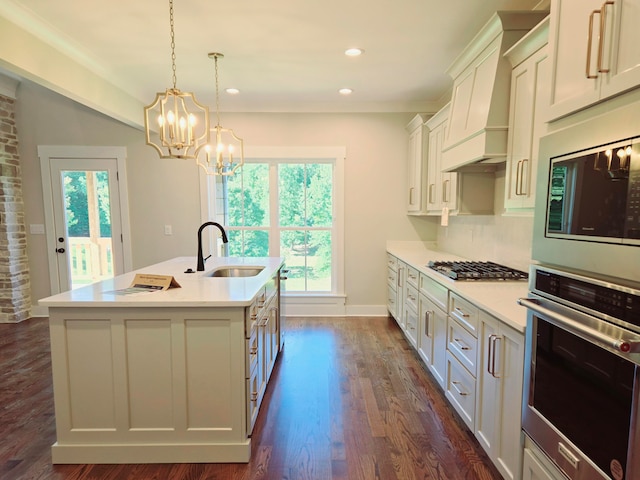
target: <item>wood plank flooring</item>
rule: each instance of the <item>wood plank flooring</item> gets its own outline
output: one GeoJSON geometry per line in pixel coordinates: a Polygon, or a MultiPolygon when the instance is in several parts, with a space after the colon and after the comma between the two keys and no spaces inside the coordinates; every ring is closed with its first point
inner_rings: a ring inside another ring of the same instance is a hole
{"type": "Polygon", "coordinates": [[[51,465],[50,445],[56,441],[47,319],[34,319],[18,324],[0,324],[0,479],[129,480],[415,480],[492,480],[501,478],[476,441],[445,400],[440,390],[392,319],[375,317],[359,318],[287,318],[286,345],[278,361],[252,437],[252,461],[245,464],[51,465]]]}

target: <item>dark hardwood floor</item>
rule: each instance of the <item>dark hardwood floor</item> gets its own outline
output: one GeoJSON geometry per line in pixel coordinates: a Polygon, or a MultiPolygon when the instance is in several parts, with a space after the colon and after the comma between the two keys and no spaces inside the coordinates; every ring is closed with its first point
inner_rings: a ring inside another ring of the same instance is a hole
{"type": "Polygon", "coordinates": [[[18,324],[0,324],[0,479],[131,480],[153,479],[190,480],[411,480],[416,479],[489,480],[501,478],[472,435],[455,415],[435,383],[391,318],[288,318],[286,345],[278,361],[253,434],[251,463],[244,464],[51,465],[50,445],[55,442],[55,431],[47,319],[34,319],[18,324]]]}

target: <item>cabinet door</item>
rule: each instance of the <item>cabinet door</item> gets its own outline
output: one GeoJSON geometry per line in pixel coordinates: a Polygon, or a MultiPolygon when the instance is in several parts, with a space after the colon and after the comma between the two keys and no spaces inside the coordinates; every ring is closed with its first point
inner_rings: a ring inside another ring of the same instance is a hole
{"type": "Polygon", "coordinates": [[[515,68],[512,73],[510,109],[510,120],[508,153],[505,192],[505,206],[506,210],[523,209],[533,209],[535,202],[535,181],[537,172],[539,139],[546,131],[546,109],[549,102],[549,73],[548,50],[545,46],[515,68]]]}
{"type": "Polygon", "coordinates": [[[522,448],[521,441],[521,411],[524,355],[524,339],[522,334],[508,327],[492,317],[482,313],[481,316],[479,337],[481,341],[481,349],[479,361],[477,390],[476,437],[505,479],[518,479],[521,469],[522,448]]]}
{"type": "Polygon", "coordinates": [[[612,4],[604,3],[601,7],[605,17],[605,34],[604,38],[607,43],[604,48],[601,69],[603,74],[607,72],[603,77],[601,89],[601,98],[605,98],[635,87],[640,86],[640,28],[640,6],[637,0],[613,0],[612,4]]]}
{"type": "Polygon", "coordinates": [[[440,214],[442,209],[442,188],[440,166],[440,161],[444,131],[444,125],[440,125],[432,130],[429,134],[428,157],[428,171],[427,176],[428,180],[427,189],[427,211],[436,214],[440,214]]]}
{"type": "Polygon", "coordinates": [[[419,212],[421,208],[422,199],[421,192],[422,158],[422,127],[419,127],[410,134],[408,150],[408,179],[407,208],[408,212],[412,213],[419,212]]]}
{"type": "Polygon", "coordinates": [[[420,296],[418,326],[418,353],[428,368],[430,368],[433,362],[433,327],[434,327],[432,319],[436,308],[434,304],[426,296],[421,294],[420,296]]]}
{"type": "Polygon", "coordinates": [[[528,448],[524,448],[522,480],[564,480],[565,478],[563,475],[559,474],[555,476],[548,470],[543,465],[536,457],[532,450],[528,448]]]}
{"type": "Polygon", "coordinates": [[[438,308],[434,308],[431,318],[431,322],[433,346],[433,350],[432,363],[430,367],[432,373],[440,385],[444,388],[446,375],[447,363],[446,357],[447,333],[447,314],[438,308]]]}
{"type": "Polygon", "coordinates": [[[571,113],[597,101],[599,97],[599,81],[597,77],[597,61],[600,33],[600,18],[598,14],[594,14],[594,10],[599,10],[604,0],[554,0],[551,5],[550,36],[549,44],[553,47],[551,56],[553,69],[549,115],[549,121],[571,113]],[[587,63],[589,63],[589,75],[596,78],[587,78],[587,63]]]}

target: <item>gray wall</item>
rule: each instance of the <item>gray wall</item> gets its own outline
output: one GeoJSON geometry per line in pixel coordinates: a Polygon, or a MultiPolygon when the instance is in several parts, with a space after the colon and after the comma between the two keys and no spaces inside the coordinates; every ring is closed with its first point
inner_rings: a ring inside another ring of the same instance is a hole
{"type": "MultiPolygon", "coordinates": [[[[437,219],[410,218],[406,214],[406,155],[407,135],[403,127],[412,117],[413,113],[343,114],[223,114],[221,124],[232,128],[250,146],[345,146],[347,151],[345,166],[345,283],[347,307],[386,305],[386,274],[385,245],[387,240],[435,240],[437,236],[437,219]]],[[[173,257],[195,255],[196,231],[201,219],[198,169],[192,161],[158,159],[153,149],[145,145],[143,132],[114,120],[29,82],[22,82],[17,91],[16,114],[23,179],[26,224],[44,224],[41,176],[37,149],[38,145],[123,146],[127,148],[127,168],[133,266],[137,268],[173,257]],[[173,236],[164,236],[164,224],[173,225],[173,236]]],[[[46,252],[45,236],[28,234],[28,247],[33,302],[50,294],[46,252]]]]}

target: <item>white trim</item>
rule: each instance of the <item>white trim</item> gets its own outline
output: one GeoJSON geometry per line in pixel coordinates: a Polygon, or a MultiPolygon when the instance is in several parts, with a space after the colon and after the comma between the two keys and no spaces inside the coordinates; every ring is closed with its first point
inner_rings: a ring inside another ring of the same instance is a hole
{"type": "Polygon", "coordinates": [[[10,76],[2,70],[0,68],[0,95],[6,96],[15,100],[16,99],[18,84],[19,86],[19,80],[12,76],[10,76]]]}
{"type": "MultiPolygon", "coordinates": [[[[55,235],[50,160],[54,158],[85,159],[116,159],[119,179],[118,185],[120,208],[120,217],[123,239],[122,244],[124,273],[133,270],[131,242],[131,231],[130,227],[126,169],[126,147],[86,146],[60,146],[38,145],[38,155],[40,160],[45,222],[45,231],[48,246],[55,235]]],[[[57,265],[55,256],[48,254],[48,263],[51,291],[52,295],[61,291],[57,274],[57,265]]]]}

